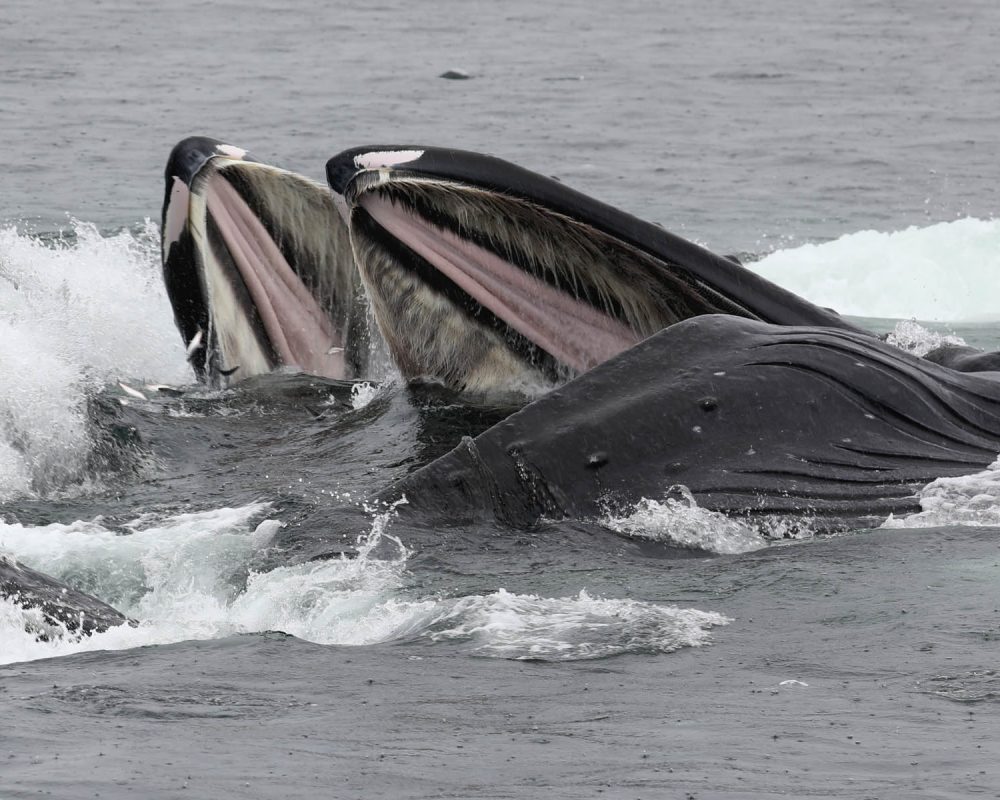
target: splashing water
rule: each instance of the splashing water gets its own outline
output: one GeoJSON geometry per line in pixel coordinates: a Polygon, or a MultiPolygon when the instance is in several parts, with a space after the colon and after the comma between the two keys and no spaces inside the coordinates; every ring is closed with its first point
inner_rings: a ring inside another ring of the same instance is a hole
{"type": "Polygon", "coordinates": [[[899,322],[887,336],[886,341],[893,346],[917,356],[922,357],[936,348],[946,345],[966,345],[965,341],[959,336],[938,333],[927,329],[914,320],[904,320],[899,322]]]}
{"type": "Polygon", "coordinates": [[[270,508],[265,502],[161,519],[142,517],[124,525],[126,533],[107,529],[100,520],[35,527],[0,523],[0,550],[12,553],[19,561],[104,600],[141,624],[136,628],[122,626],[88,637],[66,635],[41,642],[27,632],[37,612],[26,611],[8,601],[0,600],[0,664],[96,649],[118,649],[190,639],[215,638],[243,632],[283,630],[313,641],[366,643],[393,636],[395,620],[381,628],[364,622],[365,613],[400,585],[408,552],[384,531],[393,509],[376,517],[370,533],[361,539],[357,556],[279,568],[261,575],[250,570],[253,555],[268,544],[282,523],[271,518],[257,522],[270,508]],[[373,558],[375,548],[386,540],[398,550],[392,559],[373,558]]]}
{"type": "Polygon", "coordinates": [[[90,443],[86,429],[86,395],[122,378],[145,379],[169,383],[187,383],[192,378],[165,293],[159,267],[159,231],[148,219],[139,231],[103,235],[92,225],[73,221],[73,231],[48,240],[20,233],[16,227],[0,227],[0,372],[5,378],[0,384],[0,502],[24,494],[45,494],[85,478],[83,472],[90,443]]]}
{"type": "Polygon", "coordinates": [[[937,478],[918,492],[921,511],[900,518],[890,515],[880,527],[887,528],[918,528],[948,526],[1000,527],[1000,458],[985,470],[965,476],[937,478]]]}
{"type": "Polygon", "coordinates": [[[699,507],[691,493],[685,486],[671,487],[679,496],[666,498],[663,502],[645,498],[640,500],[631,514],[624,516],[607,516],[601,523],[621,534],[720,554],[732,554],[753,551],[767,546],[767,540],[755,529],[720,513],[699,507]]]}
{"type": "Polygon", "coordinates": [[[351,405],[354,410],[359,410],[370,404],[377,396],[381,388],[378,384],[367,382],[361,382],[354,385],[351,390],[351,405]]]}
{"type": "Polygon", "coordinates": [[[830,307],[842,314],[871,317],[917,319],[932,321],[1000,320],[1000,283],[995,278],[1000,272],[1000,221],[967,218],[920,228],[914,227],[895,232],[860,231],[823,244],[809,244],[776,252],[746,266],[762,276],[819,305],[830,307]]]}
{"type": "Polygon", "coordinates": [[[0,664],[100,649],[121,649],[193,639],[211,639],[239,633],[279,630],[319,644],[362,645],[388,641],[452,642],[469,646],[475,654],[500,658],[562,660],[595,658],[625,652],[664,652],[707,643],[709,629],[730,621],[718,614],[627,600],[592,598],[584,591],[572,598],[543,598],[506,592],[451,598],[406,596],[406,565],[411,553],[388,530],[396,506],[375,515],[369,532],[359,538],[357,556],[279,567],[263,574],[250,570],[253,554],[268,545],[281,522],[266,518],[268,503],[160,518],[145,516],[124,525],[125,533],[107,529],[100,520],[36,527],[0,524],[0,549],[13,553],[20,561],[104,600],[139,622],[138,627],[120,626],[86,637],[43,622],[39,613],[0,599],[0,664]]]}

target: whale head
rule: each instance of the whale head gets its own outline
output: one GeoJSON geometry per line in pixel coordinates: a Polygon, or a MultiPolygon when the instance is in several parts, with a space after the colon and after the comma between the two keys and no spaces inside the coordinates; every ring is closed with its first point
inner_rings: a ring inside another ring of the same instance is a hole
{"type": "Polygon", "coordinates": [[[376,319],[401,371],[407,376],[427,375],[457,389],[490,392],[515,382],[551,386],[581,374],[674,322],[705,314],[723,313],[785,324],[824,324],[845,327],[838,317],[776,287],[731,261],[540,175],[493,157],[463,151],[415,146],[377,146],[347,150],[327,162],[327,177],[336,203],[349,227],[355,258],[376,319]]]}
{"type": "Polygon", "coordinates": [[[364,357],[362,328],[367,322],[346,228],[326,187],[294,173],[256,161],[244,150],[208,137],[190,137],[175,146],[168,160],[162,222],[162,260],[167,292],[193,367],[199,378],[217,386],[288,366],[328,378],[343,379],[357,375],[364,357]]]}

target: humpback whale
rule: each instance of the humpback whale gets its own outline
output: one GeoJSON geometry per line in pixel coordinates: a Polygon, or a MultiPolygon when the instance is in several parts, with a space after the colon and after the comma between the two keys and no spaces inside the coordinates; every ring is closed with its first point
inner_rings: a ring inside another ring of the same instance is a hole
{"type": "Polygon", "coordinates": [[[697,315],[723,313],[784,325],[812,325],[859,330],[835,314],[803,300],[721,256],[549,179],[496,158],[458,150],[411,146],[379,146],[349,149],[327,162],[327,180],[348,223],[355,259],[380,329],[404,377],[430,376],[453,389],[489,393],[516,383],[551,386],[579,375],[671,324],[697,315]]]}
{"type": "Polygon", "coordinates": [[[244,150],[207,137],[190,137],[175,145],[165,169],[166,185],[162,218],[163,271],[167,292],[197,377],[217,385],[241,380],[288,365],[327,378],[346,379],[361,373],[368,355],[367,319],[346,229],[325,186],[291,172],[258,162],[244,150]]]}
{"type": "Polygon", "coordinates": [[[661,499],[669,486],[686,486],[701,507],[738,515],[811,516],[817,529],[876,524],[889,514],[918,511],[917,490],[937,477],[969,474],[988,467],[1000,452],[1000,373],[965,374],[911,355],[869,336],[844,329],[778,326],[734,316],[710,315],[679,322],[531,404],[381,493],[387,503],[406,495],[410,511],[440,522],[487,514],[515,527],[531,526],[543,518],[584,517],[627,512],[642,498],[661,499]]]}
{"type": "Polygon", "coordinates": [[[496,158],[463,151],[415,146],[375,146],[346,150],[326,163],[329,193],[305,178],[251,160],[243,151],[201,137],[179,143],[168,164],[164,219],[164,270],[177,321],[202,378],[226,382],[286,364],[333,377],[360,376],[367,346],[354,344],[368,307],[405,378],[427,377],[452,390],[491,394],[521,387],[559,388],[378,495],[389,502],[405,493],[414,512],[451,519],[484,512],[514,526],[534,525],[542,517],[594,517],[684,485],[704,507],[732,514],[809,514],[831,528],[916,509],[915,490],[939,476],[969,474],[995,461],[1000,445],[1000,358],[966,348],[941,351],[925,361],[901,352],[833,313],[770,283],[739,264],[546,178],[496,158]]]}
{"type": "Polygon", "coordinates": [[[857,331],[850,323],[764,280],[741,265],[549,179],[498,159],[464,151],[419,147],[372,147],[347,150],[326,163],[330,191],[299,175],[255,161],[243,150],[203,136],[180,141],[168,158],[163,215],[163,265],[168,294],[197,375],[213,384],[231,383],[287,365],[334,379],[361,378],[380,333],[403,377],[432,379],[454,390],[490,395],[521,389],[531,396],[575,377],[673,323],[701,314],[724,313],[785,325],[820,325],[857,331]],[[369,303],[378,331],[367,329],[369,303]]]}
{"type": "Polygon", "coordinates": [[[115,609],[96,598],[74,589],[49,576],[21,564],[10,557],[0,554],[0,596],[26,609],[36,609],[41,619],[32,627],[32,633],[43,638],[49,636],[49,628],[90,635],[124,623],[134,624],[115,609]]]}

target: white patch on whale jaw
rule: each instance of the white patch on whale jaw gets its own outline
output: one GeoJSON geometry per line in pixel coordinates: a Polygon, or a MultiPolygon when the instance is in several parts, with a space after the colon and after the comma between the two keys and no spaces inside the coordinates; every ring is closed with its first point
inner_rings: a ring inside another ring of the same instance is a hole
{"type": "Polygon", "coordinates": [[[236,160],[243,160],[248,151],[244,149],[228,144],[220,144],[216,146],[216,151],[220,154],[236,160]]]}
{"type": "Polygon", "coordinates": [[[376,170],[397,166],[417,160],[424,154],[424,150],[400,150],[396,151],[373,151],[359,154],[354,157],[354,164],[357,169],[376,170]]]}

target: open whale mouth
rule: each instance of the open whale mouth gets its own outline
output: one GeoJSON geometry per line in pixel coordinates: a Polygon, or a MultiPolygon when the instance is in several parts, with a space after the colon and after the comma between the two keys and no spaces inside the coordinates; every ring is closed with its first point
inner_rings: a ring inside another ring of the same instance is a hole
{"type": "Polygon", "coordinates": [[[782,324],[804,324],[851,327],[835,315],[776,287],[731,261],[539,175],[494,158],[469,152],[421,147],[370,147],[347,150],[327,162],[327,177],[340,210],[348,221],[355,258],[380,326],[404,374],[428,373],[455,387],[487,390],[510,381],[512,371],[558,383],[592,368],[668,325],[701,314],[725,313],[782,324]]]}
{"type": "Polygon", "coordinates": [[[347,232],[327,188],[297,174],[252,160],[243,150],[210,138],[192,137],[176,145],[168,161],[163,216],[163,264],[166,287],[193,366],[199,378],[217,384],[251,377],[285,365],[317,375],[335,379],[351,378],[361,369],[364,315],[359,309],[359,286],[347,232]]]}

